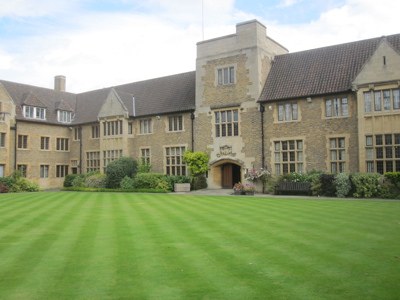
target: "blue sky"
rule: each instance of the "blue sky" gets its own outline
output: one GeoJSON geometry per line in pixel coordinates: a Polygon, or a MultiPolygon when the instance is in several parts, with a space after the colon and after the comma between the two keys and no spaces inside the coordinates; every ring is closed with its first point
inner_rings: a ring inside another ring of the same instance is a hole
{"type": "Polygon", "coordinates": [[[52,88],[54,75],[65,75],[67,79],[67,90],[73,92],[81,92],[131,82],[195,70],[196,43],[202,40],[204,25],[204,38],[208,39],[235,33],[235,24],[253,19],[257,19],[267,26],[267,34],[293,52],[396,33],[400,33],[397,13],[400,8],[400,2],[391,0],[282,0],[266,1],[244,0],[102,0],[13,0],[1,4],[0,9],[0,79],[52,88]],[[202,7],[204,14],[202,19],[202,7]]]}

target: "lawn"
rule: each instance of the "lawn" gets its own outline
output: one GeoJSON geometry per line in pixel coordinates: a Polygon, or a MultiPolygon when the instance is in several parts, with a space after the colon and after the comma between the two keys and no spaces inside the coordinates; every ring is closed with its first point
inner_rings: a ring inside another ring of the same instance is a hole
{"type": "Polygon", "coordinates": [[[159,300],[200,299],[292,299],[296,300],[329,299],[400,299],[400,201],[359,201],[241,197],[112,193],[48,192],[44,193],[0,194],[0,299],[155,299],[159,300]]]}

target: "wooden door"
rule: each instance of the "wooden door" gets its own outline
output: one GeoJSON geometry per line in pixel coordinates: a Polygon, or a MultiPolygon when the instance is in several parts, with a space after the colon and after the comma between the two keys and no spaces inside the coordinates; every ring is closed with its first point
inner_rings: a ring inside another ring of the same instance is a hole
{"type": "Polygon", "coordinates": [[[222,167],[222,188],[226,188],[229,189],[233,187],[232,176],[232,164],[228,163],[229,164],[224,164],[222,167]]]}

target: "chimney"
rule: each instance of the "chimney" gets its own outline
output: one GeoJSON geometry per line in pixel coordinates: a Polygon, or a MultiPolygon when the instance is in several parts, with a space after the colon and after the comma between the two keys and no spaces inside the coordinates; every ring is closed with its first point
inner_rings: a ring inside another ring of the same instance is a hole
{"type": "Polygon", "coordinates": [[[55,77],[54,86],[54,90],[57,91],[65,92],[66,90],[66,77],[62,75],[58,75],[56,76],[55,77]]]}

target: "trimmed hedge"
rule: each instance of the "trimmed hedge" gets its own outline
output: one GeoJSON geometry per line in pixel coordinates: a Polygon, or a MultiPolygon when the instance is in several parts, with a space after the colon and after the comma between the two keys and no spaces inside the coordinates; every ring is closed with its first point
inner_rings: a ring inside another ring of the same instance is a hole
{"type": "Polygon", "coordinates": [[[161,189],[125,189],[127,190],[119,189],[98,188],[94,188],[74,187],[65,187],[60,189],[62,191],[66,191],[87,192],[119,192],[140,193],[168,193],[169,191],[161,189]]]}

